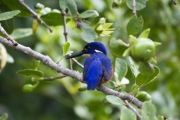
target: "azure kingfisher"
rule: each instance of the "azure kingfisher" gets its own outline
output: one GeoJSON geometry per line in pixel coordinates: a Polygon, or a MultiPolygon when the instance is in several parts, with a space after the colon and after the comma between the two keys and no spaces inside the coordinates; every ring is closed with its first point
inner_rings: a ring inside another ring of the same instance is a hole
{"type": "Polygon", "coordinates": [[[82,51],[75,53],[71,55],[65,57],[68,59],[84,55],[89,55],[89,57],[87,57],[84,63],[83,76],[83,82],[84,80],[87,84],[87,89],[89,90],[93,90],[99,85],[110,80],[112,77],[112,64],[111,60],[107,57],[107,52],[105,47],[102,43],[98,42],[92,42],[88,44],[87,44],[82,51]]]}

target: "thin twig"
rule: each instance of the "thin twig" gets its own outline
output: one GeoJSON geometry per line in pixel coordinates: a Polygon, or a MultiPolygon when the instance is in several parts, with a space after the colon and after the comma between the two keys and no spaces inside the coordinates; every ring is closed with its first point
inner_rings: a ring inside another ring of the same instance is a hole
{"type": "Polygon", "coordinates": [[[73,70],[72,61],[70,58],[69,61],[70,69],[73,70]]]}
{"type": "Polygon", "coordinates": [[[0,32],[8,38],[6,39],[12,42],[14,46],[17,46],[19,44],[7,33],[1,25],[1,22],[0,25],[0,32]]]}
{"type": "Polygon", "coordinates": [[[37,14],[37,13],[32,10],[24,1],[25,0],[19,0],[19,3],[27,9],[33,16],[36,20],[40,22],[40,24],[44,25],[50,32],[52,32],[54,31],[50,28],[51,27],[47,25],[37,14]]]}
{"type": "MultiPolygon", "coordinates": [[[[66,24],[66,11],[61,9],[61,12],[63,21],[63,25],[64,33],[63,33],[65,38],[65,42],[67,42],[68,41],[67,36],[68,34],[66,24]]],[[[69,63],[71,71],[73,69],[72,64],[72,60],[69,59],[69,63]]]]}
{"type": "Polygon", "coordinates": [[[136,0],[132,0],[132,7],[133,11],[132,12],[135,17],[137,13],[136,12],[136,0]]]}
{"type": "MultiPolygon", "coordinates": [[[[0,36],[0,43],[1,43],[8,46],[13,48],[30,56],[38,60],[40,60],[40,61],[54,70],[56,70],[58,72],[62,73],[64,75],[71,77],[80,81],[81,82],[83,82],[83,78],[82,74],[79,73],[79,72],[65,68],[61,66],[60,66],[53,61],[52,60],[49,56],[46,56],[33,50],[29,47],[24,46],[20,44],[17,44],[19,45],[15,47],[12,43],[8,41],[4,38],[0,36]]],[[[143,107],[142,106],[142,102],[137,99],[137,98],[132,95],[126,93],[122,93],[109,88],[101,84],[97,88],[97,90],[103,92],[104,94],[117,96],[118,97],[122,99],[123,100],[127,100],[135,105],[139,108],[143,107]]]]}
{"type": "Polygon", "coordinates": [[[60,76],[47,78],[43,78],[38,81],[51,81],[64,78],[64,77],[68,77],[66,75],[62,75],[60,76]]]}
{"type": "Polygon", "coordinates": [[[66,14],[65,10],[61,10],[61,11],[63,22],[64,34],[63,32],[65,39],[66,43],[68,41],[67,37],[68,33],[67,33],[66,20],[66,14]]]}
{"type": "Polygon", "coordinates": [[[130,109],[136,114],[137,118],[137,120],[141,120],[141,116],[136,109],[132,106],[131,105],[127,100],[125,100],[126,106],[130,109]]]}
{"type": "Polygon", "coordinates": [[[73,61],[82,68],[83,68],[85,67],[74,58],[72,58],[73,61]]]}
{"type": "Polygon", "coordinates": [[[177,0],[171,0],[174,5],[178,4],[177,3],[177,0]]]}

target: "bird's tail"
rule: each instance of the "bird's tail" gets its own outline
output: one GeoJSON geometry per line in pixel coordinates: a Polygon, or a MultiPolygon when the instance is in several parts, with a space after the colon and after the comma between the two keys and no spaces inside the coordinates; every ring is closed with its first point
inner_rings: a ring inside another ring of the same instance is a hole
{"type": "Polygon", "coordinates": [[[99,81],[102,77],[103,72],[102,69],[102,64],[100,60],[94,60],[90,65],[87,72],[86,76],[87,88],[89,90],[94,90],[97,86],[99,82],[99,81]]]}

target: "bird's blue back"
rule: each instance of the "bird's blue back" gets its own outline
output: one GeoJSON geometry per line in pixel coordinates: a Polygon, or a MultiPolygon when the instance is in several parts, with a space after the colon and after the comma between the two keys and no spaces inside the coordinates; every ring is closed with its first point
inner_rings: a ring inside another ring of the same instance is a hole
{"type": "Polygon", "coordinates": [[[112,65],[111,61],[105,54],[98,52],[96,53],[95,53],[90,56],[85,60],[84,64],[83,77],[84,81],[86,81],[87,85],[87,89],[90,90],[94,90],[98,85],[107,81],[111,79],[112,69],[112,65]]]}

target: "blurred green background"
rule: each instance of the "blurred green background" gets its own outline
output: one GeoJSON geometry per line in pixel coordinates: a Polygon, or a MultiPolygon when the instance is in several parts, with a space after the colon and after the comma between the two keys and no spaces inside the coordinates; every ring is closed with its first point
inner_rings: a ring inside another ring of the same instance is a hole
{"type": "MultiPolygon", "coordinates": [[[[103,103],[105,95],[103,93],[96,91],[79,91],[78,88],[86,86],[83,84],[78,82],[78,81],[68,77],[58,80],[41,82],[37,88],[33,92],[27,93],[22,91],[23,84],[31,83],[31,79],[15,73],[17,71],[23,69],[28,69],[33,68],[37,61],[30,57],[6,46],[7,51],[14,59],[14,63],[8,64],[0,74],[0,114],[6,112],[9,114],[9,120],[69,120],[73,119],[77,120],[81,119],[92,120],[115,120],[119,118],[119,107],[103,103]]],[[[151,94],[153,103],[156,105],[157,113],[163,115],[171,120],[180,120],[180,69],[180,50],[179,52],[180,44],[180,4],[173,5],[170,0],[151,0],[147,2],[147,6],[142,10],[137,12],[138,16],[142,16],[144,20],[144,29],[149,28],[151,29],[149,38],[155,41],[161,42],[163,44],[156,50],[157,64],[160,69],[160,74],[154,82],[142,88],[144,90],[151,94]]],[[[115,9],[111,8],[112,1],[106,0],[75,0],[77,4],[80,13],[88,9],[93,9],[98,11],[100,15],[99,17],[90,19],[93,25],[98,21],[100,17],[104,17],[108,20],[106,21],[114,23],[113,27],[117,28],[116,29],[112,36],[120,38],[125,41],[129,40],[126,28],[127,23],[132,16],[132,11],[128,8],[126,4],[122,4],[119,8],[115,9]]],[[[16,40],[20,43],[30,47],[36,51],[50,56],[55,62],[62,56],[62,49],[61,47],[64,42],[63,27],[61,26],[54,27],[54,32],[50,33],[44,26],[39,25],[36,33],[28,37],[16,40]]],[[[71,21],[67,23],[68,29],[68,39],[71,44],[71,50],[76,51],[81,50],[86,43],[79,36],[80,32],[75,28],[75,24],[71,21]]],[[[33,17],[27,16],[29,17],[19,16],[14,18],[14,29],[19,28],[32,28],[33,17]]],[[[59,9],[58,1],[38,0],[26,0],[26,2],[30,7],[34,9],[34,5],[38,2],[44,4],[44,5],[53,9],[59,9]]],[[[51,77],[60,75],[57,72],[40,63],[39,70],[43,71],[45,77],[51,77]]],[[[102,42],[109,48],[108,44],[111,37],[103,37],[98,40],[102,42]]],[[[13,0],[4,0],[0,0],[0,5],[10,2],[7,8],[12,8],[13,4],[10,4],[13,0]]],[[[68,62],[64,59],[59,63],[65,67],[68,67],[68,62]]],[[[81,72],[82,70],[80,67],[73,63],[73,68],[81,72]]],[[[115,58],[108,48],[108,55],[113,59],[115,58]]],[[[77,58],[82,64],[84,60],[84,57],[77,58]]],[[[18,9],[15,3],[13,9],[18,9]]],[[[14,0],[18,5],[18,0],[14,0]]]]}

